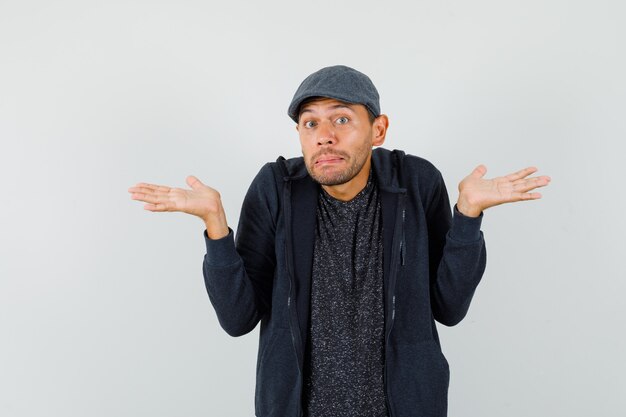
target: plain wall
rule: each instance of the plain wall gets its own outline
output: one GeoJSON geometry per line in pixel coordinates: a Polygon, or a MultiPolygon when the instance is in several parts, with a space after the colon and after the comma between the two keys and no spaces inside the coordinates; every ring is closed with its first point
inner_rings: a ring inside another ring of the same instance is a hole
{"type": "Polygon", "coordinates": [[[297,86],[310,73],[326,65],[345,64],[367,73],[380,90],[382,110],[391,120],[385,147],[402,149],[432,161],[443,173],[453,202],[459,181],[481,162],[488,167],[487,177],[503,175],[532,164],[553,179],[542,200],[492,208],[485,212],[483,226],[488,252],[487,269],[467,318],[454,328],[440,327],[443,349],[451,365],[450,417],[603,416],[625,415],[625,305],[623,153],[626,128],[625,2],[621,1],[494,0],[460,1],[255,1],[0,1],[0,415],[9,417],[252,416],[258,331],[235,339],[221,331],[205,291],[201,268],[204,249],[202,221],[184,214],[150,213],[128,197],[127,188],[142,181],[181,187],[191,173],[221,192],[231,226],[237,225],[240,204],[251,179],[265,162],[300,153],[296,129],[285,111],[297,86]]]}

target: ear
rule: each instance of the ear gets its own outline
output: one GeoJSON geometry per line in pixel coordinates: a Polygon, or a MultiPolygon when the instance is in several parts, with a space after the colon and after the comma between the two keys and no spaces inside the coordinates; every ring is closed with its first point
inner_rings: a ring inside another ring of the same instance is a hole
{"type": "Polygon", "coordinates": [[[373,146],[380,146],[384,143],[389,123],[388,117],[384,114],[380,114],[374,121],[373,126],[373,135],[374,135],[372,143],[373,146]]]}

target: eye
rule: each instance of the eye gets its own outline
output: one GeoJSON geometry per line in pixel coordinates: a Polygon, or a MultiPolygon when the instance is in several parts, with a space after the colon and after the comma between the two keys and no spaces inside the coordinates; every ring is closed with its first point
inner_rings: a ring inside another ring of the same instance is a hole
{"type": "Polygon", "coordinates": [[[343,125],[341,124],[345,124],[350,120],[347,117],[343,116],[344,117],[340,117],[336,120],[337,124],[343,125]]]}
{"type": "Polygon", "coordinates": [[[305,121],[303,125],[307,128],[311,128],[315,126],[315,122],[310,120],[309,121],[305,121]]]}

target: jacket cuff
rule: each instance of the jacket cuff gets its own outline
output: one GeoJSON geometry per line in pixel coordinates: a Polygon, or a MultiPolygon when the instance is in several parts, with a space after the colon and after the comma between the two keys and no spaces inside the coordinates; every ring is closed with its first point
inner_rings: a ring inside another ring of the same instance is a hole
{"type": "Polygon", "coordinates": [[[210,239],[205,228],[203,235],[205,240],[206,250],[206,261],[208,265],[215,267],[224,267],[238,262],[240,258],[236,250],[234,240],[234,232],[229,227],[229,234],[219,239],[210,239]]]}
{"type": "Polygon", "coordinates": [[[456,203],[453,210],[454,212],[450,232],[450,236],[454,239],[458,241],[473,242],[479,240],[481,237],[480,229],[483,217],[483,213],[482,211],[478,217],[471,217],[463,215],[457,208],[456,203]]]}

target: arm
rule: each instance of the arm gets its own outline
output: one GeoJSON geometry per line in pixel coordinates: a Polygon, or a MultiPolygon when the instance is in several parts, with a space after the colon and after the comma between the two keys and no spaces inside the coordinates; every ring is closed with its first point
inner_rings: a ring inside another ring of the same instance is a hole
{"type": "Polygon", "coordinates": [[[483,179],[487,168],[481,165],[459,183],[459,199],[454,208],[454,215],[451,219],[447,192],[440,174],[427,213],[431,270],[431,302],[435,319],[443,324],[451,326],[461,321],[467,313],[472,297],[485,269],[486,259],[485,245],[480,226],[484,210],[500,204],[541,198],[541,194],[529,191],[548,185],[551,180],[548,176],[525,178],[538,170],[533,166],[505,176],[492,179],[483,179]]]}
{"type": "Polygon", "coordinates": [[[231,229],[228,235],[221,239],[213,240],[205,236],[207,251],[203,264],[203,272],[208,295],[215,309],[221,325],[227,333],[235,337],[250,332],[270,309],[273,277],[275,269],[275,229],[278,205],[278,194],[270,164],[263,167],[250,186],[243,203],[235,240],[231,229]]]}
{"type": "Polygon", "coordinates": [[[486,252],[484,239],[480,227],[482,219],[482,214],[475,218],[465,216],[459,212],[455,206],[452,217],[447,191],[442,176],[438,172],[438,181],[430,204],[426,212],[428,225],[430,261],[430,271],[431,305],[434,317],[439,322],[448,326],[456,325],[464,318],[468,310],[472,297],[485,269],[486,263],[486,252]]]}
{"type": "MultiPolygon", "coordinates": [[[[267,309],[273,273],[273,224],[271,219],[267,222],[269,210],[269,201],[262,192],[268,181],[262,170],[251,186],[246,197],[240,221],[240,235],[245,237],[241,245],[241,255],[235,247],[232,230],[228,226],[219,193],[215,190],[201,183],[197,178],[191,176],[186,179],[190,190],[144,183],[140,183],[129,189],[132,199],[145,202],[144,209],[155,212],[182,212],[197,216],[205,223],[206,229],[204,234],[207,251],[203,264],[203,272],[209,297],[215,309],[220,323],[227,333],[234,336],[245,334],[253,329],[267,309]]],[[[271,168],[265,170],[271,180],[271,168]]]]}

